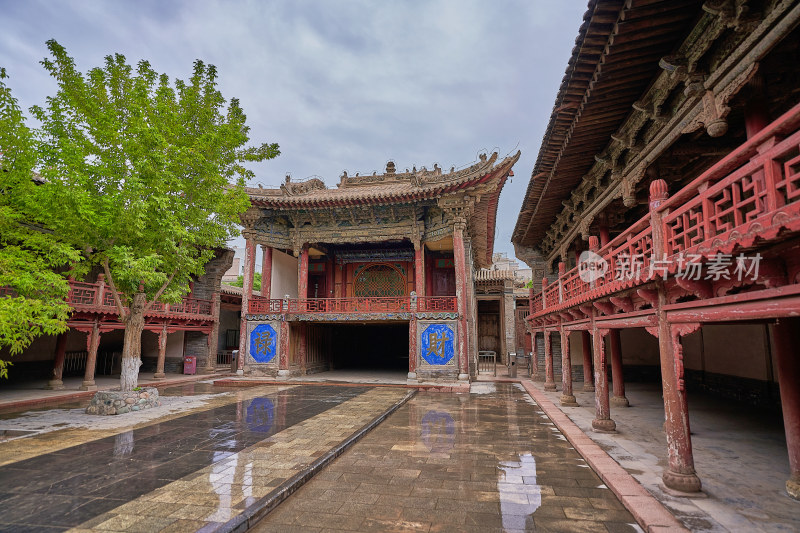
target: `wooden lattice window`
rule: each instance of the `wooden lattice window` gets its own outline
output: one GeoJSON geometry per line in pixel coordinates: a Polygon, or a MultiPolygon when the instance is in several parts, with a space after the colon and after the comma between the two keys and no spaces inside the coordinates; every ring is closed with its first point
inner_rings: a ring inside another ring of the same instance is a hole
{"type": "Polygon", "coordinates": [[[366,267],[357,274],[354,283],[353,289],[355,297],[385,297],[404,296],[406,293],[406,282],[404,276],[395,268],[390,265],[384,264],[378,264],[366,267]]]}

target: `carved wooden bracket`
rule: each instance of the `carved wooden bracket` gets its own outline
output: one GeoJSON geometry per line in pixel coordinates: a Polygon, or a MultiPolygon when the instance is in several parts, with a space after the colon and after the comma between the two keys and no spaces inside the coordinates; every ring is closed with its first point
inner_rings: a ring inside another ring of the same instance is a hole
{"type": "Polygon", "coordinates": [[[681,288],[693,294],[702,299],[708,299],[713,297],[713,292],[711,283],[704,280],[692,280],[681,277],[675,277],[676,284],[681,288]]]}
{"type": "Polygon", "coordinates": [[[612,297],[608,298],[612,304],[619,308],[624,312],[632,312],[634,309],[633,303],[630,297],[612,297]]]}
{"type": "Polygon", "coordinates": [[[582,312],[588,317],[592,316],[593,311],[592,306],[588,304],[585,304],[578,307],[578,309],[582,312]]]}
{"type": "Polygon", "coordinates": [[[658,301],[658,290],[652,289],[641,288],[636,290],[636,293],[643,299],[653,306],[654,308],[657,307],[658,301]]]}
{"type": "Polygon", "coordinates": [[[615,314],[615,310],[614,306],[610,302],[604,301],[594,301],[593,303],[594,307],[601,311],[604,315],[611,315],[615,314]]]}

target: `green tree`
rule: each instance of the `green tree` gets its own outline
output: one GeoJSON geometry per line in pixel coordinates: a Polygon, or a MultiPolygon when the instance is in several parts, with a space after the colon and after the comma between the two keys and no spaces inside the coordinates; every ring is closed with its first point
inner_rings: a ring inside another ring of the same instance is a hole
{"type": "MultiPolygon", "coordinates": [[[[261,289],[261,273],[258,272],[254,273],[253,286],[253,290],[260,291],[261,289]]],[[[239,287],[243,287],[244,283],[243,275],[239,275],[235,281],[229,282],[226,284],[233,286],[239,287]]]]}
{"type": "MultiPolygon", "coordinates": [[[[0,348],[4,348],[12,355],[19,353],[40,335],[52,335],[66,331],[69,308],[65,300],[68,290],[68,282],[57,270],[66,270],[65,266],[79,262],[80,255],[56,235],[44,227],[42,187],[33,179],[36,159],[31,131],[27,127],[17,101],[4,81],[7,77],[5,69],[0,68],[0,348]]],[[[9,361],[0,360],[0,377],[8,377],[9,361]]]]}
{"type": "Polygon", "coordinates": [[[216,86],[217,68],[196,60],[191,77],[186,82],[176,78],[173,88],[167,75],[156,73],[146,60],[130,67],[123,55],[106,56],[104,65],[81,74],[63,47],[53,40],[46,42],[52,57],[41,62],[58,84],[57,95],[48,98],[46,107],[32,107],[33,114],[41,123],[39,146],[43,174],[50,183],[49,220],[73,238],[74,245],[83,251],[86,265],[102,264],[125,330],[122,359],[121,390],[131,390],[137,383],[144,315],[155,302],[176,302],[187,292],[190,279],[203,273],[205,264],[213,257],[213,248],[223,246],[229,238],[238,234],[239,215],[250,206],[244,189],[245,179],[254,176],[243,164],[267,160],[280,155],[277,143],[248,147],[249,128],[237,98],[227,103],[216,86]]]}

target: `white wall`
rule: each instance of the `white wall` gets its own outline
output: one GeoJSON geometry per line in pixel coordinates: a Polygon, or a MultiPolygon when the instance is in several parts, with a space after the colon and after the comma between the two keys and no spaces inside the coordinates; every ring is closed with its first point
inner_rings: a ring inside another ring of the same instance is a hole
{"type": "Polygon", "coordinates": [[[272,299],[282,299],[286,294],[291,298],[298,298],[298,259],[276,249],[273,249],[272,279],[271,280],[270,294],[272,299]]]}

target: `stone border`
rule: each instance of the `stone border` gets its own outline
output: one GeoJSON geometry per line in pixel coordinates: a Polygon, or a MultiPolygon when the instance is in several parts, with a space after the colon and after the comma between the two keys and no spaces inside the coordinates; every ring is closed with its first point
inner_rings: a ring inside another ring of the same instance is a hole
{"type": "Polygon", "coordinates": [[[690,532],[668,510],[583,431],[541,391],[536,388],[530,380],[520,380],[519,382],[566,438],[634,517],[642,528],[649,533],[690,532]]]}
{"type": "MultiPolygon", "coordinates": [[[[69,389],[64,389],[63,394],[59,394],[37,398],[32,398],[21,400],[16,400],[5,402],[0,401],[0,412],[10,411],[22,408],[37,407],[49,404],[55,404],[84,399],[94,396],[98,391],[94,390],[88,391],[72,391],[69,389]]],[[[183,377],[157,381],[150,380],[142,386],[148,387],[163,388],[190,383],[198,381],[213,380],[217,376],[221,377],[236,375],[232,373],[228,372],[226,373],[187,375],[183,377]]],[[[116,385],[99,389],[100,391],[104,391],[118,389],[120,385],[116,385]]]]}
{"type": "Polygon", "coordinates": [[[204,528],[203,531],[234,532],[245,532],[254,526],[325,467],[387,418],[415,395],[417,391],[409,391],[405,396],[366,425],[356,431],[339,444],[317,459],[305,469],[297,473],[261,499],[244,509],[242,513],[213,529],[204,528]]]}
{"type": "Polygon", "coordinates": [[[235,387],[252,387],[266,385],[303,385],[326,386],[369,387],[381,387],[404,388],[423,390],[429,392],[444,392],[448,393],[459,392],[469,392],[470,388],[469,383],[465,382],[439,383],[393,383],[326,381],[306,381],[291,379],[265,379],[253,378],[247,379],[225,378],[216,380],[212,383],[216,386],[235,387]]]}

